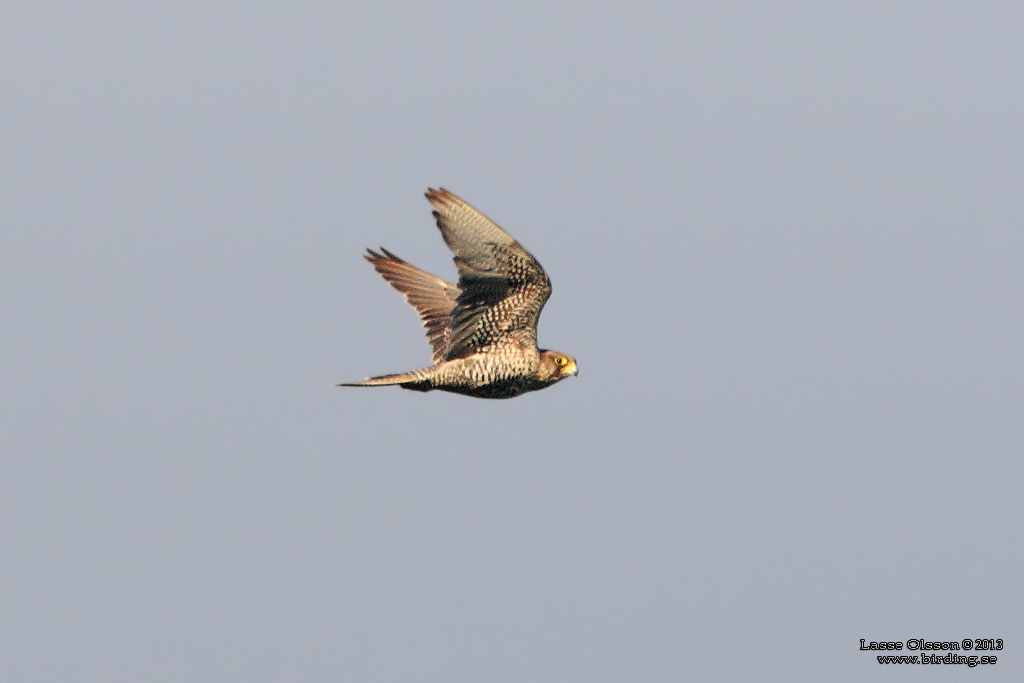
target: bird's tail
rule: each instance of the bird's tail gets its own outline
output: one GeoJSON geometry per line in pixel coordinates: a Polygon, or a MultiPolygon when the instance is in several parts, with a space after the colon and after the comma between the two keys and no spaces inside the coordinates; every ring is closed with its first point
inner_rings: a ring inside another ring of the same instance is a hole
{"type": "Polygon", "coordinates": [[[336,386],[366,387],[399,385],[404,388],[422,391],[427,391],[431,389],[430,377],[432,368],[403,373],[372,377],[360,382],[346,383],[341,383],[336,386]]]}

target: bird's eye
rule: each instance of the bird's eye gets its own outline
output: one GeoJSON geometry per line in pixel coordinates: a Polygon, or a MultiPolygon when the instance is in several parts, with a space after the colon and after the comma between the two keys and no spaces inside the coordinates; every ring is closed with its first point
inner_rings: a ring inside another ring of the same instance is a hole
{"type": "Polygon", "coordinates": [[[555,363],[559,366],[563,366],[566,364],[567,360],[565,357],[557,357],[555,363]]]}

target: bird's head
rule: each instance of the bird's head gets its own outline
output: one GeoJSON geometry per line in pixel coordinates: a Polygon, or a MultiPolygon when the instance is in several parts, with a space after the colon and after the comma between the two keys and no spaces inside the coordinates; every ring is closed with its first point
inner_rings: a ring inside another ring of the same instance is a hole
{"type": "Polygon", "coordinates": [[[573,376],[578,374],[578,368],[575,359],[565,354],[559,352],[547,350],[541,350],[540,355],[540,361],[539,376],[542,381],[553,383],[569,376],[573,376]]]}

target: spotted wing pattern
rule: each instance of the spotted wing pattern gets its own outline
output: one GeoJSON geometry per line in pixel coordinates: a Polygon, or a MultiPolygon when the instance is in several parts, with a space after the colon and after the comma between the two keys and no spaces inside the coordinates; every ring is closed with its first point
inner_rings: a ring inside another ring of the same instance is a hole
{"type": "Polygon", "coordinates": [[[444,360],[450,360],[466,357],[489,347],[511,340],[536,349],[537,322],[542,309],[551,293],[551,282],[537,260],[505,231],[458,197],[443,189],[429,189],[426,196],[434,207],[434,215],[443,238],[455,255],[454,260],[459,271],[458,294],[450,314],[451,320],[444,360]]]}
{"type": "Polygon", "coordinates": [[[419,314],[427,331],[427,335],[432,347],[434,364],[441,362],[445,357],[449,341],[451,316],[459,291],[457,286],[427,273],[415,267],[382,248],[380,253],[369,250],[365,257],[382,276],[396,289],[403,294],[407,302],[414,307],[419,314]]]}

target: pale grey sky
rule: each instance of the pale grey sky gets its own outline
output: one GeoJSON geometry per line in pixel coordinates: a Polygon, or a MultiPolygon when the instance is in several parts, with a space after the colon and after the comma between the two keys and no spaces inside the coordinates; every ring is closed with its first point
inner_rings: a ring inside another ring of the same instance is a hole
{"type": "Polygon", "coordinates": [[[0,681],[231,681],[486,682],[1022,680],[1024,537],[1024,321],[1024,8],[1012,3],[508,3],[177,2],[6,3],[0,21],[0,681]],[[555,285],[540,324],[540,343],[578,358],[580,377],[511,401],[333,387],[335,382],[424,366],[431,356],[415,314],[359,256],[379,244],[442,278],[456,273],[421,194],[429,185],[450,188],[497,221],[537,256],[555,285]],[[882,667],[858,640],[1004,638],[997,666],[882,667]]]}

